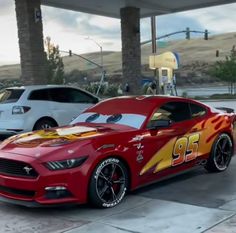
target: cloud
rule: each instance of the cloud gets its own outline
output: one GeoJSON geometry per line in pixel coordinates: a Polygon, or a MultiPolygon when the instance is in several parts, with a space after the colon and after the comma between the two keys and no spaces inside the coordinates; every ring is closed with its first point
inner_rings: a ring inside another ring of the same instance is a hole
{"type": "Polygon", "coordinates": [[[44,30],[44,36],[50,36],[54,42],[60,46],[60,48],[71,49],[77,53],[84,53],[94,51],[101,49],[93,41],[84,39],[89,36],[91,38],[104,48],[103,50],[121,50],[121,43],[120,20],[116,19],[93,15],[83,13],[48,7],[43,6],[42,9],[43,14],[44,30]]]}
{"type": "MultiPolygon", "coordinates": [[[[202,31],[203,29],[202,25],[194,18],[192,18],[187,15],[183,15],[180,13],[176,14],[173,14],[161,16],[156,17],[156,19],[157,37],[158,37],[174,32],[186,30],[187,26],[188,27],[192,30],[198,30],[202,31]]],[[[151,38],[151,27],[150,18],[146,18],[142,20],[141,21],[141,39],[142,41],[147,40],[151,38]]],[[[166,39],[168,39],[185,38],[185,34],[179,34],[177,35],[166,39]]]]}
{"type": "MultiPolygon", "coordinates": [[[[50,36],[55,44],[59,45],[61,49],[67,50],[70,49],[77,53],[84,53],[88,52],[99,51],[99,47],[92,40],[85,40],[85,37],[89,36],[103,47],[103,50],[121,50],[121,37],[120,20],[78,12],[43,6],[42,5],[43,20],[44,36],[50,36]]],[[[184,30],[188,27],[193,30],[203,30],[207,29],[212,33],[220,33],[236,31],[236,4],[230,4],[209,8],[166,15],[157,17],[157,35],[159,36],[176,31],[184,30]]],[[[1,32],[0,43],[0,64],[19,61],[19,53],[17,32],[15,10],[15,0],[0,0],[0,28],[1,32]]],[[[141,19],[141,41],[147,40],[151,38],[150,18],[141,19]]],[[[180,38],[184,38],[186,36],[181,33],[180,38]]],[[[174,39],[174,37],[169,38],[170,39],[174,39]]]]}
{"type": "Polygon", "coordinates": [[[104,17],[102,16],[95,16],[91,17],[90,21],[90,25],[92,26],[96,26],[104,30],[105,29],[109,30],[113,30],[115,28],[119,28],[120,26],[120,19],[104,17]]]}
{"type": "Polygon", "coordinates": [[[79,12],[69,11],[70,10],[57,9],[49,7],[44,7],[43,5],[42,9],[45,20],[44,21],[46,24],[52,22],[61,26],[67,31],[73,31],[77,30],[77,33],[83,36],[92,34],[96,36],[99,35],[103,35],[106,37],[112,38],[118,36],[120,37],[120,24],[118,19],[116,19],[105,17],[88,14],[79,12]]]}
{"type": "MultiPolygon", "coordinates": [[[[95,40],[98,43],[103,46],[104,50],[121,50],[121,33],[120,20],[107,17],[92,15],[84,13],[48,7],[43,6],[44,30],[45,35],[48,35],[62,47],[70,46],[74,50],[81,53],[99,49],[97,45],[91,42],[85,41],[84,38],[88,36],[95,40]],[[59,34],[63,36],[58,37],[59,34]]],[[[196,30],[203,30],[203,29],[196,19],[183,15],[179,14],[175,14],[157,17],[157,35],[160,36],[174,31],[185,30],[186,27],[196,30]]],[[[147,40],[151,38],[150,18],[141,19],[141,41],[147,40]]],[[[185,34],[180,36],[171,38],[171,39],[178,38],[184,38],[185,34]]]]}
{"type": "MultiPolygon", "coordinates": [[[[60,28],[60,32],[63,34],[67,33],[67,37],[74,35],[76,38],[80,36],[83,37],[89,36],[103,44],[108,50],[113,49],[117,50],[121,48],[121,44],[120,40],[121,36],[120,25],[120,20],[101,16],[92,15],[84,13],[52,8],[50,7],[43,7],[43,10],[46,16],[45,25],[49,25],[52,20],[55,28],[60,28]]],[[[236,4],[229,5],[226,5],[209,8],[166,15],[156,17],[157,19],[157,36],[161,36],[173,32],[185,30],[187,26],[192,30],[203,31],[207,29],[211,32],[217,33],[231,31],[236,31],[236,27],[232,18],[236,17],[233,12],[236,10],[236,4]]],[[[151,38],[151,33],[150,18],[141,19],[141,41],[147,40],[151,38]]],[[[166,39],[186,38],[184,34],[179,34],[166,39]]],[[[192,33],[191,37],[203,36],[201,35],[192,33]]],[[[85,45],[83,51],[87,48],[86,43],[81,41],[79,41],[85,45]]]]}
{"type": "Polygon", "coordinates": [[[0,5],[0,29],[1,33],[0,40],[0,64],[4,64],[15,63],[19,62],[19,48],[18,43],[17,28],[16,23],[15,8],[14,1],[5,0],[1,0],[0,5]]]}
{"type": "Polygon", "coordinates": [[[60,9],[58,8],[42,6],[42,13],[44,22],[48,23],[53,22],[60,24],[62,26],[66,27],[75,28],[77,25],[76,19],[80,16],[80,13],[72,11],[60,9]]]}
{"type": "Polygon", "coordinates": [[[197,10],[189,11],[181,13],[183,15],[190,18],[195,18],[203,28],[208,29],[210,32],[215,33],[233,32],[236,31],[236,23],[235,25],[236,17],[236,13],[235,15],[236,8],[236,4],[228,4],[226,5],[217,6],[215,7],[205,8],[197,10]]]}
{"type": "Polygon", "coordinates": [[[5,15],[3,16],[10,14],[8,13],[12,12],[13,7],[12,7],[14,3],[14,0],[9,0],[11,1],[7,0],[1,0],[0,5],[0,14],[1,16],[5,15]]]}

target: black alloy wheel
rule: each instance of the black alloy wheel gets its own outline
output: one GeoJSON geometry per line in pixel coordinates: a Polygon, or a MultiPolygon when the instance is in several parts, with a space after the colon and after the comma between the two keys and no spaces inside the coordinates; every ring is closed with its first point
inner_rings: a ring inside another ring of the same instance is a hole
{"type": "Polygon", "coordinates": [[[223,171],[227,169],[230,163],[233,153],[233,144],[231,139],[230,136],[224,133],[222,134],[220,134],[215,141],[212,147],[211,154],[207,162],[206,166],[205,166],[208,171],[213,172],[219,172],[223,171]]]}
{"type": "Polygon", "coordinates": [[[33,130],[37,130],[48,129],[54,127],[58,126],[57,125],[53,120],[47,119],[42,119],[38,121],[37,121],[33,129],[33,130]]]}
{"type": "Polygon", "coordinates": [[[108,158],[99,163],[95,169],[91,178],[89,190],[89,194],[90,200],[95,206],[102,208],[108,208],[113,207],[120,203],[124,197],[127,191],[128,185],[128,180],[127,169],[123,163],[117,158],[108,158]]]}

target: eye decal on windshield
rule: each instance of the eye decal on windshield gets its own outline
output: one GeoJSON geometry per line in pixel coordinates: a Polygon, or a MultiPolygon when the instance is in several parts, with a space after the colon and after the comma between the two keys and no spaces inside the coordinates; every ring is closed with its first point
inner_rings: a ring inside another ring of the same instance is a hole
{"type": "Polygon", "coordinates": [[[81,114],[70,123],[70,125],[85,122],[93,124],[94,123],[99,124],[103,124],[107,123],[112,124],[119,124],[129,126],[135,128],[141,128],[142,125],[146,119],[146,116],[138,114],[124,113],[119,113],[109,114],[94,112],[86,112],[81,114]],[[134,120],[135,118],[135,122],[134,120]]]}
{"type": "Polygon", "coordinates": [[[122,115],[120,114],[115,114],[117,115],[113,115],[109,117],[108,118],[106,121],[108,123],[114,123],[119,121],[120,119],[121,121],[122,115]]]}
{"type": "Polygon", "coordinates": [[[92,122],[96,120],[96,119],[101,115],[96,113],[90,116],[86,119],[86,122],[92,122]]]}

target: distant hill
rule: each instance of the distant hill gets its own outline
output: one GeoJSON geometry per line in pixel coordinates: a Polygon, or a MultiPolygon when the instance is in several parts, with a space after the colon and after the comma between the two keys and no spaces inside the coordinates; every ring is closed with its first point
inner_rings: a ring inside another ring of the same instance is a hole
{"type": "MultiPolygon", "coordinates": [[[[236,32],[232,33],[222,34],[209,37],[209,40],[205,40],[201,38],[188,40],[165,41],[165,43],[162,43],[162,48],[158,48],[158,54],[162,53],[166,51],[173,51],[178,53],[180,57],[180,68],[177,73],[180,79],[189,84],[197,82],[201,83],[205,81],[208,82],[215,81],[214,77],[207,77],[206,71],[210,65],[214,63],[215,61],[225,59],[225,56],[229,54],[233,45],[236,45],[236,32]],[[219,50],[219,57],[216,57],[216,50],[219,50]]],[[[89,77],[93,77],[93,79],[99,78],[100,74],[100,70],[93,65],[75,56],[70,57],[67,56],[62,58],[65,66],[65,71],[67,74],[74,70],[79,70],[87,72],[89,77]]],[[[103,54],[104,66],[107,72],[108,77],[113,78],[117,81],[121,78],[122,67],[121,64],[121,52],[105,51],[103,54]]],[[[20,74],[20,65],[6,65],[0,67],[0,81],[3,79],[12,79],[19,78],[20,74]]],[[[148,69],[148,59],[151,52],[151,45],[149,44],[142,47],[142,68],[144,76],[152,76],[154,72],[148,69]]],[[[81,54],[85,57],[99,64],[101,58],[99,52],[95,53],[81,54]]]]}

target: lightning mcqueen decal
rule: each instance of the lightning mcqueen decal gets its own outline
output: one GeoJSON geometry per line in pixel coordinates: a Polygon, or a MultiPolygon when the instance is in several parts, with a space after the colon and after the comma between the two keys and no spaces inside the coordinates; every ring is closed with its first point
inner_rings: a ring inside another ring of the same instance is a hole
{"type": "Polygon", "coordinates": [[[155,96],[145,96],[135,97],[127,96],[104,100],[82,113],[68,126],[36,131],[11,137],[0,144],[0,194],[1,200],[11,203],[15,200],[23,205],[41,205],[39,206],[67,203],[85,203],[89,201],[96,206],[106,208],[115,206],[121,202],[129,189],[133,190],[139,187],[202,164],[209,172],[222,172],[227,169],[235,152],[236,130],[236,117],[234,113],[225,113],[193,100],[177,97],[155,96]]]}

